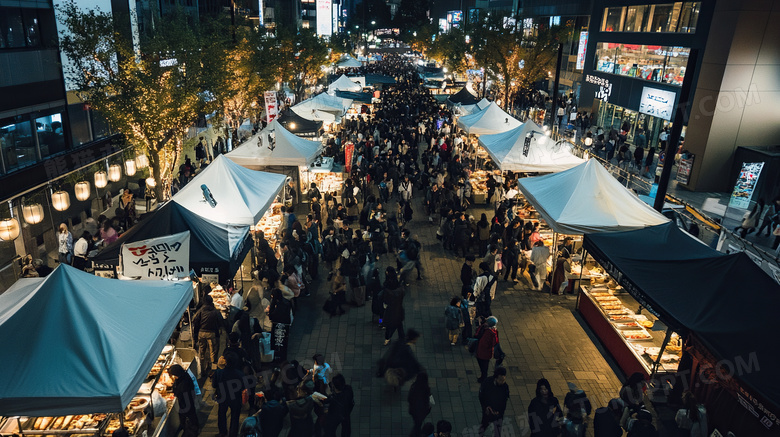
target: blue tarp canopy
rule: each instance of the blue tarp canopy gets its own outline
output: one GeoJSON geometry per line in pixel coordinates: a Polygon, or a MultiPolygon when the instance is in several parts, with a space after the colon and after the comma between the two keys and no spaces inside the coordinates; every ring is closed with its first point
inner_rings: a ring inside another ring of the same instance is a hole
{"type": "Polygon", "coordinates": [[[66,265],[61,265],[45,278],[22,278],[0,296],[0,341],[5,359],[0,360],[0,415],[51,416],[96,413],[122,412],[137,393],[192,298],[191,281],[174,282],[156,281],[122,281],[93,276],[66,265]]]}
{"type": "Polygon", "coordinates": [[[355,92],[345,91],[336,91],[335,94],[337,97],[345,99],[350,99],[356,102],[367,103],[372,103],[372,93],[355,92]]]}
{"type": "Polygon", "coordinates": [[[780,357],[775,336],[777,312],[780,307],[780,284],[770,277],[744,253],[725,255],[706,246],[680,230],[672,223],[626,232],[585,234],[583,246],[603,266],[612,266],[608,270],[632,296],[669,326],[679,331],[694,333],[716,357],[733,363],[737,359],[747,361],[756,359],[761,368],[738,374],[740,379],[768,401],[780,407],[780,382],[775,371],[780,357]]]}
{"type": "Polygon", "coordinates": [[[189,230],[191,234],[190,241],[190,265],[199,275],[204,272],[219,273],[221,281],[227,280],[237,269],[251,247],[249,240],[249,225],[230,225],[214,222],[199,216],[175,202],[168,202],[146,217],[126,232],[116,241],[105,248],[92,259],[96,264],[119,265],[119,256],[122,244],[158,237],[171,235],[189,230]]]}

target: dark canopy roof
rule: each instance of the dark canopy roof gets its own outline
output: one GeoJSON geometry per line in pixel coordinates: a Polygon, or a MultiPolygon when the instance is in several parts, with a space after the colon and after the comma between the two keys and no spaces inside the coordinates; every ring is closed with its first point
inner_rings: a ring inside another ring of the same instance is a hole
{"type": "Polygon", "coordinates": [[[450,95],[448,99],[453,103],[459,103],[462,105],[472,105],[478,103],[479,99],[475,95],[468,91],[466,87],[462,87],[461,90],[454,94],[450,95]]]}
{"type": "Polygon", "coordinates": [[[345,91],[336,91],[335,93],[337,97],[345,99],[350,99],[357,102],[366,103],[372,103],[372,93],[355,92],[345,91]]]}
{"type": "Polygon", "coordinates": [[[286,109],[276,120],[287,130],[297,135],[305,136],[308,134],[316,134],[322,126],[322,121],[316,121],[305,119],[293,111],[286,109]]]}
{"type": "Polygon", "coordinates": [[[197,215],[175,202],[168,202],[146,217],[126,232],[121,237],[98,253],[92,260],[99,264],[118,265],[122,244],[175,234],[189,230],[191,234],[190,241],[190,266],[200,273],[201,268],[219,268],[220,280],[229,278],[233,275],[251,246],[246,240],[248,236],[248,227],[234,226],[215,223],[197,215]],[[237,238],[244,239],[243,244],[239,244],[235,251],[231,254],[231,243],[237,238]]]}
{"type": "Polygon", "coordinates": [[[761,369],[742,373],[737,377],[765,398],[780,407],[780,380],[772,370],[780,358],[776,337],[777,308],[780,308],[780,285],[771,278],[744,253],[726,255],[709,248],[678,229],[673,223],[633,231],[612,233],[585,234],[584,246],[620,283],[633,296],[670,326],[678,330],[693,332],[719,359],[749,362],[753,353],[761,369]]]}
{"type": "Polygon", "coordinates": [[[378,84],[395,84],[396,80],[392,77],[386,75],[372,74],[365,74],[365,81],[367,86],[378,84]]]}

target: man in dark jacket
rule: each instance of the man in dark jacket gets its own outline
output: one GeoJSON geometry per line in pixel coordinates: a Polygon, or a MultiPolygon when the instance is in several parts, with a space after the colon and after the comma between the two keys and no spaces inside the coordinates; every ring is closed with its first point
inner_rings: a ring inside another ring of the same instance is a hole
{"type": "Polygon", "coordinates": [[[456,254],[460,253],[461,250],[464,257],[468,251],[468,246],[470,238],[470,234],[468,224],[465,217],[465,213],[461,213],[457,214],[457,219],[454,224],[453,231],[453,248],[456,254]]]}
{"type": "Polygon", "coordinates": [[[283,428],[285,416],[288,414],[288,408],[286,403],[279,402],[278,393],[269,389],[266,401],[262,406],[258,413],[261,426],[263,433],[263,437],[278,437],[283,428]]]}
{"type": "Polygon", "coordinates": [[[212,380],[212,386],[215,390],[215,394],[218,405],[218,428],[220,437],[237,437],[239,428],[239,422],[242,404],[242,391],[246,388],[244,374],[241,370],[240,359],[234,354],[231,353],[226,355],[220,363],[220,368],[216,371],[212,380]],[[230,421],[228,429],[227,416],[227,410],[230,409],[230,421]]]}
{"type": "Polygon", "coordinates": [[[328,398],[328,412],[325,420],[324,433],[324,437],[335,437],[338,426],[341,425],[341,437],[350,437],[351,433],[351,422],[350,415],[354,407],[354,395],[351,386],[347,385],[343,375],[338,374],[333,377],[331,384],[332,393],[328,398]]]}
{"type": "Polygon", "coordinates": [[[212,364],[217,362],[219,355],[219,337],[220,329],[225,326],[225,322],[221,314],[214,306],[212,297],[206,294],[203,298],[203,305],[197,312],[193,318],[192,324],[194,337],[198,339],[198,350],[201,364],[200,377],[209,376],[212,370],[212,364]]]}
{"type": "Polygon", "coordinates": [[[476,273],[473,268],[473,264],[476,259],[474,255],[469,254],[466,257],[461,269],[461,274],[462,288],[461,292],[463,297],[466,298],[468,294],[473,292],[473,284],[476,277],[476,273]]]}
{"type": "Polygon", "coordinates": [[[493,376],[486,379],[482,382],[479,392],[479,399],[482,410],[482,420],[479,431],[480,436],[484,435],[485,431],[491,422],[495,428],[494,435],[501,435],[501,429],[503,417],[506,409],[509,396],[509,389],[506,380],[507,369],[503,367],[497,367],[494,372],[493,376]]]}

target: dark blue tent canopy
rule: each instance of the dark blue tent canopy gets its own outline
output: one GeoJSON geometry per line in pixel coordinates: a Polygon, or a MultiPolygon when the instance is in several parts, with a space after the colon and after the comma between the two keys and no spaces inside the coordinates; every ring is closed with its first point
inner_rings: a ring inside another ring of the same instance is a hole
{"type": "Polygon", "coordinates": [[[287,109],[276,119],[284,128],[293,133],[300,136],[316,136],[318,131],[322,128],[322,121],[315,121],[306,119],[289,109],[287,109]]]}
{"type": "Polygon", "coordinates": [[[478,103],[479,99],[475,95],[468,91],[466,87],[464,87],[456,93],[449,96],[448,100],[453,103],[459,103],[462,105],[472,105],[478,103]]]}
{"type": "Polygon", "coordinates": [[[190,266],[199,274],[206,273],[219,274],[220,282],[227,280],[235,273],[251,247],[249,236],[249,226],[233,226],[210,221],[188,210],[175,202],[168,202],[146,217],[126,232],[116,241],[105,248],[92,259],[97,264],[118,266],[122,244],[175,234],[190,230],[190,266]],[[238,243],[231,246],[231,241],[238,243]]]}
{"type": "Polygon", "coordinates": [[[363,103],[371,103],[373,97],[371,93],[356,92],[344,91],[336,91],[336,96],[340,98],[347,99],[351,99],[351,100],[363,103]]]}
{"type": "Polygon", "coordinates": [[[740,379],[768,401],[780,407],[780,382],[775,371],[780,355],[775,335],[777,312],[780,307],[780,284],[770,277],[744,253],[726,255],[708,247],[681,231],[672,223],[626,232],[585,234],[583,246],[628,292],[650,311],[675,330],[694,333],[717,358],[731,361],[756,359],[761,368],[738,375],[740,379]]]}

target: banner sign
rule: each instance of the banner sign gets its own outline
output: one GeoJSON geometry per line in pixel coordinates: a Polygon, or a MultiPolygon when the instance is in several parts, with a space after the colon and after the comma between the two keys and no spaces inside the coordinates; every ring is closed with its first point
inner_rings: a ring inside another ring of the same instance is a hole
{"type": "Polygon", "coordinates": [[[122,275],[128,277],[139,277],[143,279],[161,279],[178,278],[187,276],[189,271],[190,237],[190,232],[186,231],[177,234],[130,243],[122,244],[121,254],[122,275]]]}
{"type": "Polygon", "coordinates": [[[316,27],[318,36],[329,36],[333,33],[332,24],[332,0],[316,0],[316,27]]]}
{"type": "Polygon", "coordinates": [[[268,91],[264,93],[267,119],[267,123],[269,124],[277,117],[278,113],[278,105],[276,93],[275,91],[268,91]]]}
{"type": "Polygon", "coordinates": [[[580,37],[577,56],[576,65],[576,69],[580,70],[584,69],[585,59],[588,40],[588,31],[580,31],[580,37]]]}
{"type": "Polygon", "coordinates": [[[648,87],[643,87],[642,96],[640,101],[639,112],[648,115],[661,118],[670,121],[673,114],[676,97],[676,93],[674,92],[648,87]]]}
{"type": "Polygon", "coordinates": [[[678,167],[677,171],[676,180],[681,183],[687,185],[689,182],[694,160],[695,155],[691,154],[687,154],[687,158],[681,158],[678,167]]]}
{"type": "Polygon", "coordinates": [[[728,206],[734,208],[749,209],[751,199],[764,164],[764,162],[759,163],[743,163],[739,176],[730,198],[728,206]]]}
{"type": "Polygon", "coordinates": [[[345,145],[345,168],[347,173],[350,174],[352,167],[352,161],[355,147],[354,143],[350,142],[345,145]]]}

